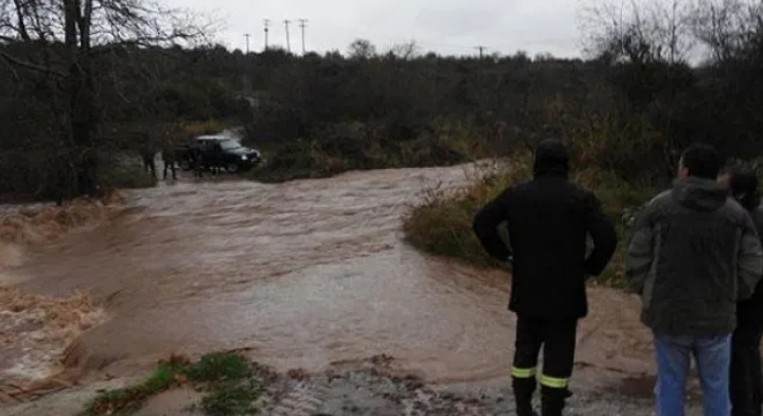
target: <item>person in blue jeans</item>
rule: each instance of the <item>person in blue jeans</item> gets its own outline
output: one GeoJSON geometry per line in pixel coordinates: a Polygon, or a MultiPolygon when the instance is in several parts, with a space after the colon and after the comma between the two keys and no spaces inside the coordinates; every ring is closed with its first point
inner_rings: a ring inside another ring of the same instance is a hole
{"type": "Polygon", "coordinates": [[[626,257],[626,274],[630,289],[642,296],[642,321],[653,330],[657,364],[656,406],[657,416],[683,416],[686,386],[691,358],[695,360],[703,392],[704,416],[729,416],[731,412],[729,377],[731,354],[731,335],[737,326],[736,315],[737,302],[750,297],[763,271],[763,254],[754,224],[747,211],[728,195],[728,188],[715,181],[724,162],[711,146],[693,145],[685,151],[679,164],[678,178],[671,189],[659,195],[648,204],[637,220],[626,257]]]}

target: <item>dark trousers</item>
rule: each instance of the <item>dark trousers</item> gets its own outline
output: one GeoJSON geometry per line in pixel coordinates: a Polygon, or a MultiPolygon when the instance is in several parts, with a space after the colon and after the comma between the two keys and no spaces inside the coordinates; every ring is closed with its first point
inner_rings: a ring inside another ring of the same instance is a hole
{"type": "Polygon", "coordinates": [[[517,414],[521,416],[532,415],[531,402],[536,383],[536,376],[539,353],[543,347],[544,363],[540,379],[542,388],[543,416],[556,416],[561,415],[565,400],[569,395],[568,387],[573,368],[576,342],[577,319],[563,320],[550,320],[542,318],[519,315],[517,321],[514,361],[512,371],[513,387],[517,404],[517,414]]]}
{"type": "Polygon", "coordinates": [[[542,347],[544,360],[541,382],[543,386],[555,388],[566,388],[573,370],[576,340],[577,320],[563,320],[555,321],[534,317],[518,316],[515,345],[514,368],[520,370],[514,373],[521,375],[523,370],[533,369],[533,373],[537,366],[539,353],[542,347]]]}
{"type": "Polygon", "coordinates": [[[763,322],[740,322],[732,338],[732,358],[731,363],[730,386],[733,416],[761,416],[761,404],[762,400],[760,344],[763,333],[763,322]]]}

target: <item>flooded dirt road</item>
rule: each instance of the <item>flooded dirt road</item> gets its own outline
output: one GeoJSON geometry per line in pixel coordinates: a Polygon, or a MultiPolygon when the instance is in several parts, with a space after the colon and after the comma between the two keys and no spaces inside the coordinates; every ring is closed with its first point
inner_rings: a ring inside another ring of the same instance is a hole
{"type": "MultiPolygon", "coordinates": [[[[312,372],[334,364],[349,364],[380,353],[395,356],[395,365],[434,383],[482,380],[506,376],[510,364],[514,319],[506,309],[508,280],[504,273],[481,271],[420,253],[405,244],[400,229],[401,216],[423,190],[444,183],[451,187],[466,184],[465,167],[395,170],[351,173],[329,179],[270,185],[241,181],[179,183],[128,194],[125,208],[104,226],[26,251],[24,263],[8,271],[9,276],[22,290],[48,296],[65,297],[77,290],[88,290],[108,316],[108,321],[86,333],[68,349],[64,363],[99,375],[129,376],[145,370],[158,359],[173,353],[200,353],[215,350],[247,348],[252,358],[281,371],[300,367],[312,372]]],[[[614,290],[591,289],[592,316],[583,323],[579,338],[578,370],[594,377],[630,377],[651,371],[649,335],[638,322],[638,301],[614,290]]]]}

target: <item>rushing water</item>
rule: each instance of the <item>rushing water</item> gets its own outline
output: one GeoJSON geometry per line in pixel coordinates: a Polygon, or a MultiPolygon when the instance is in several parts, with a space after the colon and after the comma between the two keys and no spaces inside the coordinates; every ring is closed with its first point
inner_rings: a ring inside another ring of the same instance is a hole
{"type": "MultiPolygon", "coordinates": [[[[508,279],[502,272],[485,272],[420,253],[402,242],[401,217],[424,190],[440,184],[457,187],[466,183],[465,167],[374,171],[345,174],[334,178],[269,185],[243,181],[180,182],[130,194],[123,210],[103,226],[27,250],[24,263],[11,271],[21,290],[47,296],[67,296],[76,290],[89,291],[110,319],[85,334],[68,350],[65,363],[97,374],[132,375],[171,353],[196,354],[214,350],[246,348],[254,359],[282,370],[300,367],[314,371],[336,363],[352,363],[380,353],[394,356],[396,366],[435,382],[487,379],[506,375],[510,364],[514,319],[506,309],[508,279]]],[[[592,289],[592,316],[581,326],[579,346],[579,368],[632,374],[647,371],[649,360],[648,335],[637,322],[637,301],[615,291],[592,289]]]]}

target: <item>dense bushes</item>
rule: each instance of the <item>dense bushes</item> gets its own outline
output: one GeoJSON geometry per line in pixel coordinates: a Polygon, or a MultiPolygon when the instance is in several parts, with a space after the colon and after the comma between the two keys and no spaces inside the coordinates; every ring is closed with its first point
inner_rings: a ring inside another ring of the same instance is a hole
{"type": "Polygon", "coordinates": [[[312,178],[323,177],[350,170],[407,167],[443,166],[461,163],[486,154],[482,149],[475,147],[475,142],[456,129],[445,126],[435,131],[423,133],[414,139],[393,141],[388,139],[383,130],[358,122],[336,124],[319,131],[310,139],[299,139],[272,146],[265,165],[251,173],[251,177],[264,181],[280,181],[297,178],[312,178]]]}

